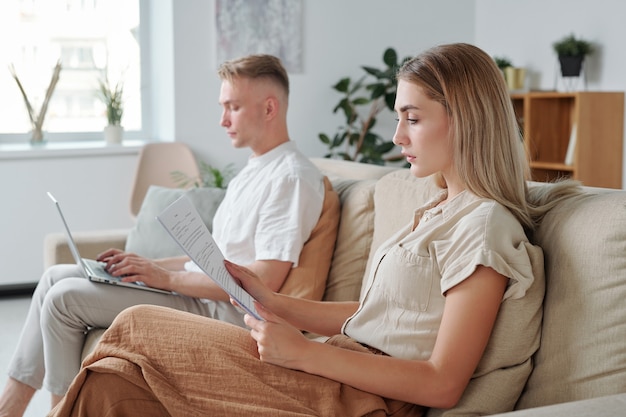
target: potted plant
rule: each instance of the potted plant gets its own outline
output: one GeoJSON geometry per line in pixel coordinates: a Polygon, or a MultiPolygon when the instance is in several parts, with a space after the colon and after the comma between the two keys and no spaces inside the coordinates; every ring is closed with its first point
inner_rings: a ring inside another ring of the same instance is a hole
{"type": "Polygon", "coordinates": [[[345,117],[345,124],[339,127],[337,132],[331,137],[323,133],[319,133],[320,140],[329,147],[329,153],[324,156],[328,158],[336,157],[348,160],[383,165],[388,161],[395,161],[403,159],[401,155],[386,156],[395,146],[391,140],[386,140],[372,130],[376,123],[376,116],[386,108],[392,111],[395,103],[397,81],[395,77],[399,66],[411,57],[406,57],[399,63],[396,51],[392,47],[384,50],[383,61],[386,66],[382,69],[364,66],[360,67],[367,73],[354,82],[348,77],[343,78],[332,87],[343,96],[333,110],[333,114],[341,110],[345,117]],[[369,109],[362,116],[359,112],[359,108],[369,105],[369,109]]]}
{"type": "Polygon", "coordinates": [[[505,69],[508,67],[512,67],[513,65],[510,59],[506,57],[500,56],[494,56],[493,58],[495,62],[498,67],[503,73],[504,74],[505,69]]]}
{"type": "Polygon", "coordinates": [[[553,43],[553,47],[559,59],[562,77],[576,77],[580,75],[585,56],[591,54],[594,50],[593,46],[590,42],[580,38],[576,38],[573,33],[553,43]]]}
{"type": "Polygon", "coordinates": [[[123,105],[123,81],[118,81],[113,87],[109,81],[107,76],[103,79],[99,79],[98,97],[105,104],[108,124],[104,129],[105,141],[110,144],[121,143],[123,134],[123,129],[121,122],[124,110],[123,105]]]}

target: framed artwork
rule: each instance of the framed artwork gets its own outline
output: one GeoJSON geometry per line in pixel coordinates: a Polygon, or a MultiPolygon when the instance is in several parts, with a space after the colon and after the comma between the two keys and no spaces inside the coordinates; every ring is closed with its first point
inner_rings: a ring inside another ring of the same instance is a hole
{"type": "Polygon", "coordinates": [[[303,0],[216,0],[215,4],[216,50],[216,59],[217,65],[227,60],[250,54],[262,53],[274,55],[280,58],[287,71],[294,73],[302,72],[302,20],[303,0]]]}

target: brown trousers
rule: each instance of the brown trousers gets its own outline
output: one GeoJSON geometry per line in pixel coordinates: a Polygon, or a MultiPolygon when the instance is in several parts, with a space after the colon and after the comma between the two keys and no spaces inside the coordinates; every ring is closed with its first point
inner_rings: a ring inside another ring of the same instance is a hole
{"type": "MultiPolygon", "coordinates": [[[[405,416],[420,416],[424,413],[421,407],[380,397],[325,378],[264,363],[259,360],[255,342],[246,330],[232,325],[191,314],[153,306],[136,306],[124,311],[105,334],[93,353],[83,362],[83,368],[74,381],[63,401],[51,412],[50,416],[266,416],[405,416]]],[[[367,352],[366,348],[342,335],[328,342],[345,348],[367,352]]]]}

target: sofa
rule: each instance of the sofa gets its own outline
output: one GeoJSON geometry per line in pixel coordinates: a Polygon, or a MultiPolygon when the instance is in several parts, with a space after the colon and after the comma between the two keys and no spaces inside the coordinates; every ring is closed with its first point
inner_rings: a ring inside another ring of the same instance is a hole
{"type": "MultiPolygon", "coordinates": [[[[544,249],[545,269],[545,295],[543,299],[543,320],[538,340],[538,348],[532,357],[533,367],[529,377],[521,382],[519,397],[493,407],[487,406],[479,413],[461,403],[452,410],[429,410],[428,416],[455,416],[489,414],[517,417],[536,416],[626,416],[626,191],[584,187],[584,194],[561,202],[546,215],[534,239],[544,249]]],[[[437,189],[430,178],[415,179],[406,168],[377,166],[337,160],[313,158],[314,162],[330,180],[340,199],[341,213],[332,261],[324,295],[325,300],[358,300],[370,256],[376,248],[394,232],[409,221],[414,208],[431,198],[437,189]]],[[[83,256],[90,257],[109,247],[125,248],[129,230],[79,232],[75,236],[83,256]]],[[[62,234],[55,233],[45,237],[44,256],[47,265],[72,261],[62,234]]],[[[103,329],[92,329],[84,349],[89,351],[103,329]]],[[[501,401],[482,392],[486,401],[501,401]]],[[[538,187],[549,186],[542,183],[532,183],[538,187]]],[[[470,396],[476,392],[465,392],[470,396]]]]}

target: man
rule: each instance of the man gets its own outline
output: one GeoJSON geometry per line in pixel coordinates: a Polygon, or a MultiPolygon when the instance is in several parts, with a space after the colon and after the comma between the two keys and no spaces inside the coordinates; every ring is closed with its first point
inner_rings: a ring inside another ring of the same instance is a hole
{"type": "MultiPolygon", "coordinates": [[[[298,265],[301,250],[320,218],[325,193],[322,173],[290,141],[286,122],[289,90],[288,76],[279,59],[268,55],[253,55],[222,64],[218,72],[222,82],[219,101],[222,108],[221,123],[236,148],[250,148],[252,154],[246,166],[230,183],[224,199],[214,217],[213,232],[215,240],[227,259],[248,266],[275,292],[281,288],[293,267],[298,265]]],[[[82,278],[76,265],[55,265],[45,272],[35,291],[28,316],[14,357],[9,368],[9,380],[0,401],[0,416],[22,416],[36,389],[43,386],[52,393],[52,407],[59,402],[80,367],[80,358],[86,330],[91,327],[107,328],[121,310],[136,304],[151,304],[171,307],[243,326],[243,314],[230,304],[228,295],[186,257],[152,260],[111,248],[97,257],[114,276],[125,276],[125,281],[142,281],[148,286],[174,291],[175,295],[133,290],[94,283],[82,278]]]]}

